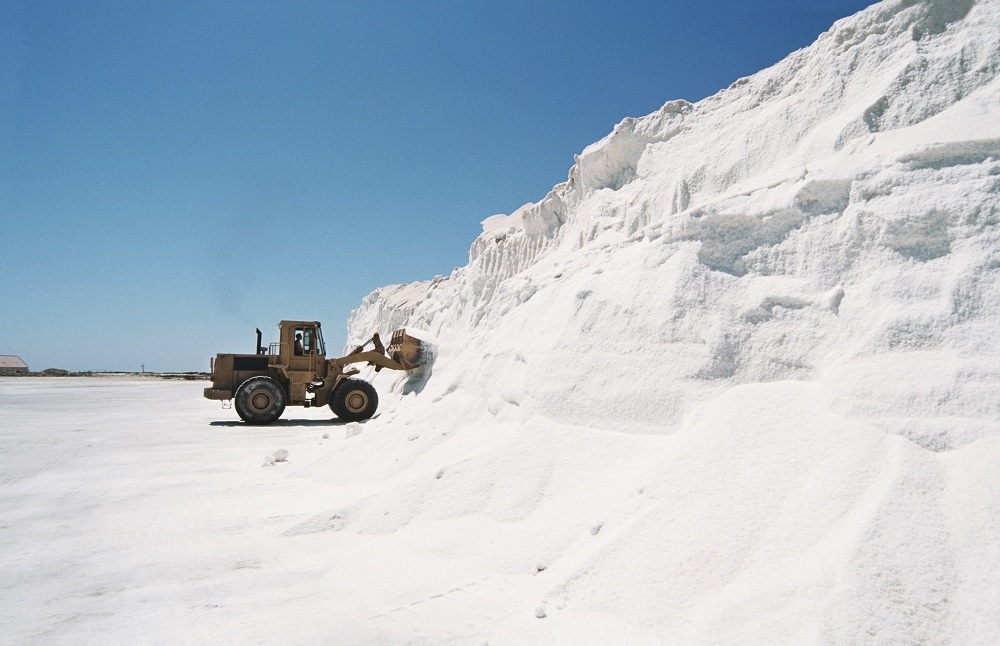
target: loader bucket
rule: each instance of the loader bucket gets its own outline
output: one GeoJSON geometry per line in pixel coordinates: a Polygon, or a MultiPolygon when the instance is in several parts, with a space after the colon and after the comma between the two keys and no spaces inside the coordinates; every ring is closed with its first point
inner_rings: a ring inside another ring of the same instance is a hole
{"type": "Polygon", "coordinates": [[[390,344],[387,351],[389,358],[398,363],[408,370],[418,367],[424,364],[428,358],[425,354],[422,340],[408,334],[403,327],[392,333],[390,344]]]}

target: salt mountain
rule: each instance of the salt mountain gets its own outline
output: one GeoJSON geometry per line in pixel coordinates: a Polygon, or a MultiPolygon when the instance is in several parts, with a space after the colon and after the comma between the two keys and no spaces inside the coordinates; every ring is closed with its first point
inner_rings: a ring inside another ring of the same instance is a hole
{"type": "MultiPolygon", "coordinates": [[[[410,522],[486,518],[497,525],[522,520],[551,566],[538,600],[546,621],[499,621],[492,634],[525,641],[671,638],[682,643],[1000,643],[1000,262],[1000,2],[992,0],[886,0],[836,24],[812,45],[696,104],[673,100],[648,117],[626,119],[576,158],[567,180],[535,204],[487,219],[465,266],[432,281],[382,288],[368,296],[349,321],[353,341],[374,329],[423,328],[440,340],[432,377],[397,381],[385,395],[382,434],[411,423],[438,424],[448,442],[429,445],[395,472],[402,483],[419,479],[410,465],[439,463],[456,475],[453,486],[482,493],[477,504],[444,511],[442,487],[387,490],[377,500],[410,496],[410,522]],[[589,518],[600,532],[573,534],[572,522],[589,518]],[[506,433],[518,441],[487,443],[478,438],[506,433]],[[563,509],[563,524],[540,517],[563,509]]],[[[375,519],[355,518],[347,529],[383,532],[375,519]]]]}

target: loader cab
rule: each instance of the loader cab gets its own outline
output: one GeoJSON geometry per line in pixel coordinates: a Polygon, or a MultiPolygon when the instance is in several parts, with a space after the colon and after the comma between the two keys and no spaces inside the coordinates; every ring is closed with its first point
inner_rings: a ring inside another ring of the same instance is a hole
{"type": "Polygon", "coordinates": [[[301,369],[318,360],[322,361],[325,357],[325,347],[322,336],[320,324],[318,322],[282,321],[280,325],[281,329],[281,340],[279,353],[283,364],[301,369]]]}
{"type": "Polygon", "coordinates": [[[320,329],[317,325],[316,327],[298,327],[294,328],[293,337],[293,354],[297,356],[325,355],[325,350],[320,329]]]}
{"type": "Polygon", "coordinates": [[[279,325],[280,331],[277,362],[278,379],[285,387],[290,403],[294,405],[307,405],[309,384],[318,378],[322,379],[326,376],[327,368],[323,339],[319,322],[313,321],[281,321],[279,325]]]}

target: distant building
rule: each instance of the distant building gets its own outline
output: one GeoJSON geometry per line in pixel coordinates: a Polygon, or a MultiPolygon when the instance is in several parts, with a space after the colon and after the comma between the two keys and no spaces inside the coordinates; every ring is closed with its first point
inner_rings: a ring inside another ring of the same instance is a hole
{"type": "Polygon", "coordinates": [[[29,371],[28,367],[18,356],[8,355],[0,355],[0,374],[27,374],[29,371]]]}

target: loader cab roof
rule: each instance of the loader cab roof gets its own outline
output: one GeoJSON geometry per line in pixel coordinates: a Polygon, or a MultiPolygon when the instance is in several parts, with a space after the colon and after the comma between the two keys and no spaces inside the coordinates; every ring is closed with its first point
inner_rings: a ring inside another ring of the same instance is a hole
{"type": "Polygon", "coordinates": [[[321,327],[321,323],[317,321],[309,321],[287,320],[283,320],[279,323],[279,327],[299,327],[312,326],[321,327]]]}

